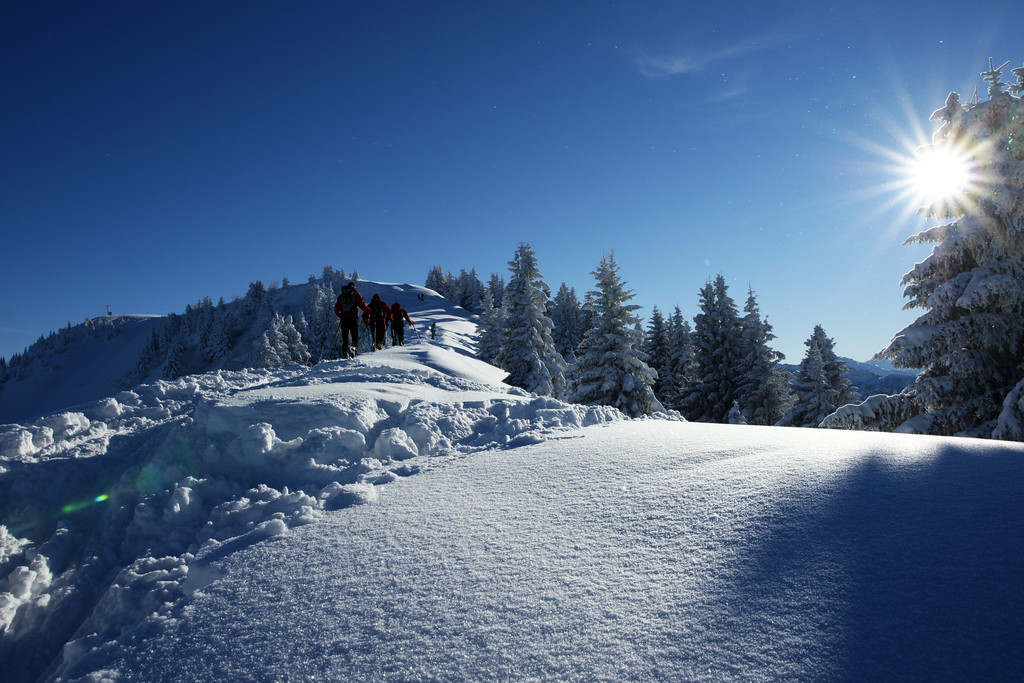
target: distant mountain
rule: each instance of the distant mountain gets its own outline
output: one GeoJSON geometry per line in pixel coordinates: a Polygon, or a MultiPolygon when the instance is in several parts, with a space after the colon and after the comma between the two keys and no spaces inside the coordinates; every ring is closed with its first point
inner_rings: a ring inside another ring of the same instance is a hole
{"type": "Polygon", "coordinates": [[[919,370],[907,370],[895,368],[891,362],[883,360],[873,360],[865,362],[861,362],[846,358],[841,358],[849,370],[847,377],[858,390],[862,398],[878,394],[893,394],[898,393],[914,382],[919,370]]]}
{"type": "MultiPolygon", "coordinates": [[[[857,390],[862,399],[877,394],[896,394],[914,382],[919,370],[913,370],[897,369],[891,362],[884,360],[856,361],[849,358],[840,358],[845,364],[848,370],[847,377],[857,390]]],[[[799,365],[787,364],[783,368],[794,374],[799,370],[799,365]]]]}

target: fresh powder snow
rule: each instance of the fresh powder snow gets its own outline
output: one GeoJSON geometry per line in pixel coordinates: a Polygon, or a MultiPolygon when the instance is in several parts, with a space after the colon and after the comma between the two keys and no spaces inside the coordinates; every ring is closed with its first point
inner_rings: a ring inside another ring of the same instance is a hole
{"type": "Polygon", "coordinates": [[[670,413],[632,421],[610,407],[569,404],[501,384],[505,373],[475,358],[476,318],[414,316],[421,332],[437,321],[438,337],[407,337],[407,346],[318,365],[211,373],[139,386],[66,411],[0,426],[0,675],[3,681],[303,680],[539,680],[1018,679],[1023,676],[1024,445],[956,438],[689,423],[670,413]]]}

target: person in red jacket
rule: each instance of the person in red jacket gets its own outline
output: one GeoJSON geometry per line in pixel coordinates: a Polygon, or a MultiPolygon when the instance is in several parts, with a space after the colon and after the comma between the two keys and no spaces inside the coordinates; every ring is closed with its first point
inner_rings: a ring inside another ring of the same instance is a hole
{"type": "Polygon", "coordinates": [[[342,339],[342,358],[355,357],[359,334],[358,324],[360,308],[367,314],[370,310],[362,296],[358,293],[354,282],[350,282],[343,287],[341,293],[338,297],[335,306],[335,313],[340,319],[339,326],[342,339]]]}
{"type": "Polygon", "coordinates": [[[406,320],[411,327],[414,324],[407,312],[398,301],[391,305],[391,316],[392,320],[391,325],[392,340],[393,346],[404,345],[404,323],[406,320]]]}
{"type": "Polygon", "coordinates": [[[380,298],[379,294],[374,294],[368,307],[368,310],[364,311],[363,316],[364,322],[370,327],[373,338],[373,351],[380,350],[385,347],[387,325],[390,320],[390,310],[387,304],[380,298]]]}

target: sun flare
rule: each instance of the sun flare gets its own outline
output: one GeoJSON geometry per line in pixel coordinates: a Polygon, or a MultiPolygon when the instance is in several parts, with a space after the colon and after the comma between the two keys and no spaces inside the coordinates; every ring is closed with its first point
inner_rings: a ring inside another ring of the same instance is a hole
{"type": "Polygon", "coordinates": [[[931,202],[943,202],[952,201],[962,196],[971,183],[973,174],[971,161],[968,155],[952,147],[930,145],[918,149],[908,163],[907,174],[911,191],[924,201],[931,202]]]}

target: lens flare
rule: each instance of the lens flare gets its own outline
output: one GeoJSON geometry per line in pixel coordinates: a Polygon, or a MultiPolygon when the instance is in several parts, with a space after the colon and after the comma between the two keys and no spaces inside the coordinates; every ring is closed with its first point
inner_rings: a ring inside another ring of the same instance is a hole
{"type": "Polygon", "coordinates": [[[107,494],[100,494],[91,499],[72,502],[61,507],[61,514],[66,515],[72,514],[78,512],[91,506],[97,504],[107,501],[111,497],[107,494]]]}

